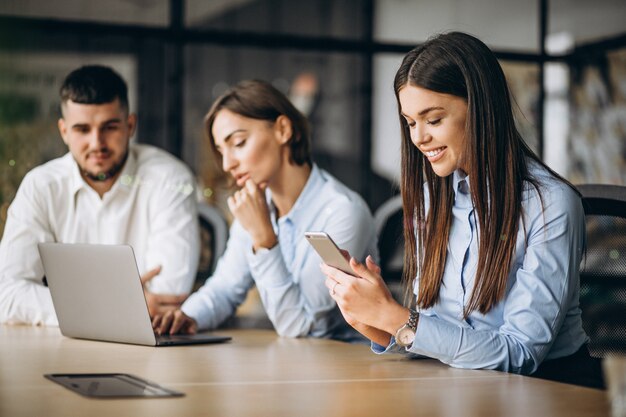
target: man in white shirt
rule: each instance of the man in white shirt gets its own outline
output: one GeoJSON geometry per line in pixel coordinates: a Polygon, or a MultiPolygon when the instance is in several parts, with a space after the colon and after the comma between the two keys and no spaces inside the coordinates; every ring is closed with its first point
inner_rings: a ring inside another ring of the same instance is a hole
{"type": "MultiPolygon", "coordinates": [[[[60,90],[62,116],[57,125],[69,151],[66,155],[35,168],[26,175],[9,209],[3,238],[0,242],[0,322],[58,325],[37,247],[38,242],[130,244],[135,252],[151,314],[178,306],[192,288],[199,257],[199,237],[194,179],[188,168],[180,161],[162,150],[146,145],[130,144],[136,125],[136,115],[129,112],[126,83],[116,72],[104,66],[84,66],[69,74],[60,90]]],[[[112,307],[120,300],[111,300],[112,307]]]]}

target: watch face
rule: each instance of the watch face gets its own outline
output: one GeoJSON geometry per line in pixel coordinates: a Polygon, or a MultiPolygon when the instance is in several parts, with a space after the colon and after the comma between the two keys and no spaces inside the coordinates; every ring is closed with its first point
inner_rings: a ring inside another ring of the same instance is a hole
{"type": "Polygon", "coordinates": [[[402,327],[397,333],[396,338],[397,343],[401,346],[404,347],[411,345],[413,342],[415,337],[415,333],[410,327],[406,326],[402,327]]]}

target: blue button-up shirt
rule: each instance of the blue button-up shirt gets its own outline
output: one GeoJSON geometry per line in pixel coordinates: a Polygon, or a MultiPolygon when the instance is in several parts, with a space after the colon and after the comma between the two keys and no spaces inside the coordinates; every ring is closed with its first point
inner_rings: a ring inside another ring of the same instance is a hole
{"type": "MultiPolygon", "coordinates": [[[[478,369],[492,369],[527,374],[534,372],[542,361],[567,356],[576,352],[588,339],[582,328],[581,313],[579,306],[579,270],[585,237],[584,213],[580,197],[570,187],[554,178],[538,164],[530,162],[531,173],[540,183],[541,199],[535,188],[527,184],[523,196],[523,219],[518,232],[515,258],[509,275],[504,299],[485,315],[475,311],[463,320],[463,310],[472,295],[478,258],[478,227],[470,194],[468,178],[460,171],[454,172],[455,198],[446,263],[439,301],[431,308],[421,310],[415,340],[407,351],[437,359],[454,367],[478,369]]],[[[395,350],[393,338],[389,348],[373,345],[374,352],[395,350]]],[[[416,281],[415,293],[419,285],[416,281]]]]}
{"type": "Polygon", "coordinates": [[[361,197],[323,170],[314,165],[306,185],[290,211],[278,219],[269,188],[265,190],[273,227],[279,242],[273,249],[253,251],[251,237],[237,220],[232,225],[226,250],[217,265],[215,272],[197,292],[191,295],[182,307],[183,312],[196,320],[200,328],[214,328],[234,313],[235,309],[243,302],[250,288],[256,284],[259,294],[269,318],[280,335],[292,337],[303,336],[323,337],[347,340],[357,340],[355,331],[348,326],[324,284],[325,278],[320,269],[321,259],[303,236],[306,231],[326,231],[340,247],[347,250],[359,260],[370,254],[377,260],[378,253],[373,219],[369,209],[361,197]]]}

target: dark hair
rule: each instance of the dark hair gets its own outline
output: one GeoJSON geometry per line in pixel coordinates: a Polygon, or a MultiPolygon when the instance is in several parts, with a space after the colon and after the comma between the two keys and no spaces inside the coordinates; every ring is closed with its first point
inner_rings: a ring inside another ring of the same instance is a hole
{"type": "MultiPolygon", "coordinates": [[[[465,317],[475,310],[485,313],[494,307],[505,295],[507,280],[515,254],[516,237],[520,226],[524,182],[530,183],[539,192],[538,182],[530,176],[527,157],[546,167],[526,144],[516,128],[507,81],[495,55],[483,42],[466,33],[452,32],[435,36],[406,54],[395,78],[394,87],[400,113],[399,91],[408,85],[462,98],[467,102],[464,149],[460,157],[469,177],[471,195],[479,230],[479,251],[474,290],[465,310],[465,317]]],[[[409,301],[416,277],[420,276],[417,303],[422,308],[432,307],[438,300],[445,266],[454,197],[452,176],[442,178],[436,175],[422,153],[412,142],[406,120],[400,115],[402,139],[402,168],[401,187],[404,215],[405,261],[403,280],[406,286],[405,301],[409,301]],[[424,183],[429,192],[429,210],[426,216],[424,183]]],[[[564,180],[548,168],[558,178],[564,180]]]]}
{"type": "Polygon", "coordinates": [[[308,121],[293,105],[286,96],[267,82],[259,80],[248,80],[240,82],[219,97],[213,104],[205,117],[205,131],[214,154],[220,158],[220,154],[215,147],[215,139],[212,134],[212,128],[216,115],[220,110],[225,109],[245,117],[273,122],[280,116],[284,115],[290,120],[292,127],[292,136],[289,141],[290,153],[290,160],[298,165],[312,164],[310,152],[310,131],[308,121]]]}
{"type": "Polygon", "coordinates": [[[122,108],[127,111],[129,110],[126,84],[119,74],[109,67],[97,65],[91,65],[78,68],[67,75],[60,89],[61,104],[65,104],[69,100],[82,104],[103,104],[112,102],[118,98],[122,108]]]}

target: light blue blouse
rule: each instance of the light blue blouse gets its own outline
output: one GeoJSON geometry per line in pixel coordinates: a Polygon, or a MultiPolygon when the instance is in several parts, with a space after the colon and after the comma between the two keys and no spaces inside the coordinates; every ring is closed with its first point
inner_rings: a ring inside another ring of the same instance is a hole
{"type": "MultiPolygon", "coordinates": [[[[415,339],[408,352],[435,358],[454,367],[476,369],[491,369],[524,374],[532,374],[543,361],[574,354],[588,339],[582,327],[579,303],[579,268],[585,240],[585,223],[581,199],[574,190],[556,179],[537,163],[529,162],[530,174],[539,181],[542,201],[534,187],[527,183],[523,196],[523,223],[519,229],[514,263],[508,278],[505,298],[485,315],[475,311],[464,321],[462,308],[468,303],[472,293],[478,258],[478,229],[470,194],[468,179],[460,171],[454,172],[455,198],[446,265],[438,303],[434,307],[421,310],[415,339]]],[[[394,338],[387,348],[375,344],[371,347],[377,353],[394,350],[394,338]]],[[[420,282],[416,282],[415,293],[420,282]]]]}
{"type": "Polygon", "coordinates": [[[355,331],[348,326],[324,284],[325,278],[320,269],[321,259],[304,238],[305,231],[325,231],[331,236],[338,246],[349,251],[355,258],[363,260],[369,253],[377,260],[378,254],[374,224],[370,210],[361,197],[323,170],[314,165],[304,189],[289,213],[277,219],[275,208],[272,203],[270,189],[265,190],[271,213],[271,221],[278,238],[278,244],[270,250],[262,249],[253,254],[251,237],[237,220],[232,225],[226,250],[217,265],[215,272],[197,292],[191,295],[182,307],[183,312],[196,320],[200,329],[215,328],[234,313],[236,309],[244,300],[251,287],[256,284],[259,294],[269,318],[280,335],[290,337],[308,336],[352,340],[357,340],[355,331]]]}

